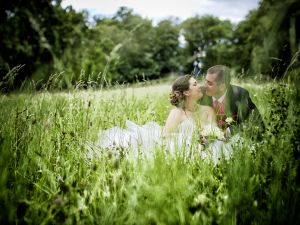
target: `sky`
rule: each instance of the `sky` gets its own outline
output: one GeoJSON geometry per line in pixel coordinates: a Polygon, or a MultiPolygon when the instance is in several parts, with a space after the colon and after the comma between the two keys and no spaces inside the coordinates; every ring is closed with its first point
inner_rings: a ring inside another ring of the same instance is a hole
{"type": "Polygon", "coordinates": [[[161,20],[171,17],[177,18],[182,21],[190,17],[198,15],[200,16],[205,15],[213,15],[218,17],[221,19],[227,19],[234,23],[237,23],[244,19],[250,10],[258,8],[259,4],[259,0],[62,0],[62,6],[65,7],[71,5],[76,11],[87,10],[92,16],[97,15],[108,17],[113,16],[122,5],[132,9],[135,14],[138,14],[144,18],[151,19],[155,24],[161,20]]]}

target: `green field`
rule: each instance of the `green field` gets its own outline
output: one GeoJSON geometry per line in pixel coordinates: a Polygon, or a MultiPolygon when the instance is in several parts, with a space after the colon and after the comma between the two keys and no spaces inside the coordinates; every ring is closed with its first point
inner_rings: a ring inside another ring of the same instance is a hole
{"type": "Polygon", "coordinates": [[[96,142],[100,131],[116,126],[124,127],[126,120],[134,121],[138,124],[155,121],[163,125],[171,107],[168,101],[170,83],[149,86],[108,90],[74,90],[70,92],[36,92],[32,94],[18,94],[2,95],[0,102],[0,143],[1,147],[0,164],[0,196],[1,224],[299,224],[299,185],[297,179],[299,141],[297,136],[299,122],[297,104],[295,98],[296,89],[292,86],[273,82],[256,85],[249,83],[240,84],[248,89],[253,100],[263,116],[267,130],[259,140],[250,123],[243,134],[245,141],[242,147],[235,149],[231,160],[222,162],[216,167],[200,158],[187,159],[180,156],[172,157],[164,155],[158,148],[153,159],[149,160],[141,158],[134,161],[123,158],[118,158],[105,152],[87,160],[88,146],[96,142]]]}

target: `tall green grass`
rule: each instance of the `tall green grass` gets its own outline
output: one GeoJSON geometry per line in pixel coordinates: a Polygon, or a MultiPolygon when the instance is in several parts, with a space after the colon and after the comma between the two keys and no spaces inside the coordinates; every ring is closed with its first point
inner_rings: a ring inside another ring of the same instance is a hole
{"type": "Polygon", "coordinates": [[[163,149],[157,149],[152,160],[141,158],[134,161],[117,157],[107,152],[102,152],[97,157],[87,158],[89,144],[97,142],[99,132],[114,126],[124,127],[127,119],[140,124],[155,120],[162,126],[171,107],[168,101],[168,86],[160,85],[154,87],[106,91],[78,90],[62,93],[51,93],[46,91],[32,94],[14,94],[7,96],[1,96],[0,121],[1,126],[0,133],[1,154],[0,159],[0,199],[1,223],[10,224],[167,224],[299,224],[299,184],[297,180],[299,145],[296,138],[299,131],[299,119],[295,114],[299,112],[296,99],[299,93],[293,85],[286,85],[273,82],[265,85],[242,84],[250,91],[252,98],[261,112],[267,127],[261,139],[257,139],[250,123],[243,134],[243,143],[236,145],[232,159],[228,161],[222,161],[216,167],[200,158],[186,159],[180,155],[173,157],[163,154],[163,149]]]}

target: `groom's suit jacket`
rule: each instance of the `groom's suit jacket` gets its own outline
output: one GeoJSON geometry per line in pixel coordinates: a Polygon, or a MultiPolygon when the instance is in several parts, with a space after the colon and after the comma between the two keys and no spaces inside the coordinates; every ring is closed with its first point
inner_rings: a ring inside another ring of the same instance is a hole
{"type": "MultiPolygon", "coordinates": [[[[250,98],[249,93],[248,91],[241,87],[233,85],[230,85],[227,90],[227,91],[224,102],[225,106],[225,114],[227,118],[229,117],[233,118],[236,122],[236,125],[238,125],[249,118],[250,114],[253,114],[253,122],[258,122],[257,126],[258,125],[263,125],[263,121],[259,112],[257,108],[250,98]]],[[[205,95],[204,95],[200,102],[200,104],[204,105],[213,106],[213,101],[212,97],[205,95]]]]}

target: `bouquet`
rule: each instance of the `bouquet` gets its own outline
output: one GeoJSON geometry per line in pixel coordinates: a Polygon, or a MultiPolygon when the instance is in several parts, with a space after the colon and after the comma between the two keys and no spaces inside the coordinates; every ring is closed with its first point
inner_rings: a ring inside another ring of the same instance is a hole
{"type": "Polygon", "coordinates": [[[218,127],[214,125],[205,125],[202,130],[200,134],[201,138],[201,143],[205,145],[210,142],[212,141],[219,140],[224,141],[226,140],[223,130],[218,127]]]}

